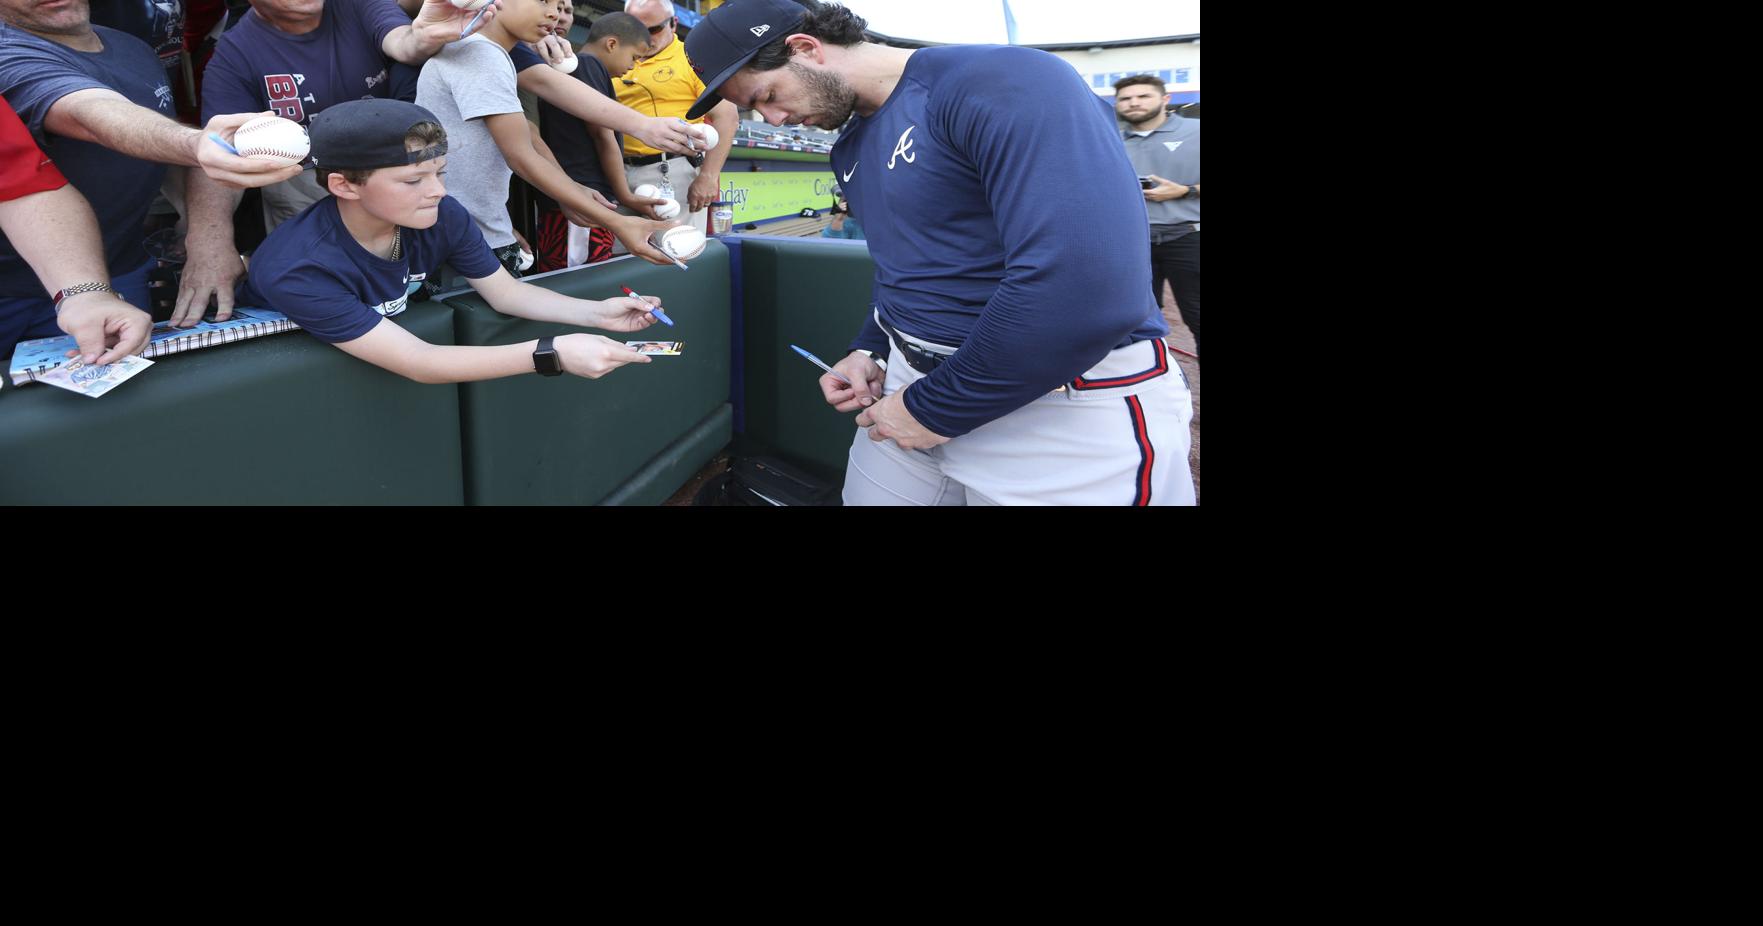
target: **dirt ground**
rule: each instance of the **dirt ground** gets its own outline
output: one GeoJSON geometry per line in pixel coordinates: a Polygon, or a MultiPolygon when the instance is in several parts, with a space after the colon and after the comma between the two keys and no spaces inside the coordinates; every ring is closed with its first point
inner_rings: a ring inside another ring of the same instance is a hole
{"type": "MultiPolygon", "coordinates": [[[[1187,377],[1193,397],[1194,411],[1191,426],[1190,466],[1197,498],[1200,492],[1200,403],[1201,387],[1200,364],[1194,357],[1186,355],[1195,353],[1194,338],[1181,319],[1170,289],[1166,286],[1163,295],[1163,314],[1171,330],[1170,345],[1188,353],[1173,353],[1187,377]]],[[[711,477],[724,471],[728,464],[727,453],[717,455],[711,462],[663,504],[669,506],[689,506],[700,486],[711,477]]]]}

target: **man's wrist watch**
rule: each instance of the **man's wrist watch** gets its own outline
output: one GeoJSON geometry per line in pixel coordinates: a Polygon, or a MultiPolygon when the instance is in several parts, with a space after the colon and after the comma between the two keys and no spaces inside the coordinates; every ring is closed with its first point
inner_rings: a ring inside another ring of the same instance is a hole
{"type": "Polygon", "coordinates": [[[1182,198],[1200,198],[1201,194],[1199,188],[1199,184],[1188,185],[1188,189],[1182,198]]]}
{"type": "Polygon", "coordinates": [[[864,349],[858,349],[856,352],[867,356],[880,367],[885,371],[887,367],[887,357],[885,353],[864,349]]]}
{"type": "Polygon", "coordinates": [[[533,355],[534,369],[541,376],[555,376],[560,375],[564,372],[560,357],[553,346],[554,337],[545,337],[539,340],[533,355]]]}
{"type": "Polygon", "coordinates": [[[107,292],[120,299],[122,298],[113,287],[106,283],[100,282],[88,282],[74,285],[63,289],[53,295],[53,307],[58,313],[64,300],[72,296],[89,292],[107,292]]]}

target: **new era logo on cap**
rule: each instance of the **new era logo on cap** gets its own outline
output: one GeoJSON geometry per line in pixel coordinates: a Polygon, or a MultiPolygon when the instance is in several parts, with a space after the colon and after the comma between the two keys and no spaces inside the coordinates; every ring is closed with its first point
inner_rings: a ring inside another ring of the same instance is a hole
{"type": "Polygon", "coordinates": [[[720,6],[706,14],[685,39],[685,55],[705,85],[705,90],[688,111],[686,119],[698,119],[721,101],[718,88],[768,44],[783,40],[803,22],[806,12],[801,5],[790,0],[728,0],[720,6]],[[772,32],[777,32],[778,39],[765,39],[772,32]]]}

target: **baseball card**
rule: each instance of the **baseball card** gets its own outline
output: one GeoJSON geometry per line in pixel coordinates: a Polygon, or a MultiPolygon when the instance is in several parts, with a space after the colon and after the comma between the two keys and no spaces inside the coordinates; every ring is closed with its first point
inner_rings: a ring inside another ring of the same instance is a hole
{"type": "Polygon", "coordinates": [[[46,383],[95,398],[101,396],[153,364],[153,361],[136,356],[128,356],[115,363],[96,366],[87,366],[82,359],[77,358],[38,377],[37,381],[46,383]]]}
{"type": "Polygon", "coordinates": [[[656,356],[676,356],[681,354],[683,349],[683,342],[675,341],[626,341],[627,346],[642,354],[656,356]]]}

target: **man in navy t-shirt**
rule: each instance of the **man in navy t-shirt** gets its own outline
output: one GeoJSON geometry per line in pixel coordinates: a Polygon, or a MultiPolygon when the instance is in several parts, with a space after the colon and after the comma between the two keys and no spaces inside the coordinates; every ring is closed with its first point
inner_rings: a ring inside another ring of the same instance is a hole
{"type": "MultiPolygon", "coordinates": [[[[327,107],[344,101],[393,96],[394,63],[419,66],[449,42],[456,41],[477,15],[442,0],[426,0],[414,20],[390,0],[252,0],[252,11],[223,35],[205,71],[202,89],[202,113],[267,110],[303,125],[327,107]]],[[[232,288],[243,270],[234,241],[233,215],[239,204],[241,192],[197,180],[189,188],[190,231],[186,243],[188,256],[172,321],[186,327],[201,319],[212,293],[218,305],[217,318],[230,317],[232,288]]],[[[270,231],[327,194],[309,169],[282,184],[262,189],[265,230],[270,231]]],[[[492,1],[475,28],[481,28],[496,16],[500,4],[492,1]]]]}
{"type": "MultiPolygon", "coordinates": [[[[0,0],[0,91],[38,143],[92,207],[97,216],[112,286],[135,306],[147,306],[146,277],[150,264],[143,246],[143,222],[168,165],[202,166],[197,175],[240,186],[258,186],[286,179],[299,169],[236,156],[204,137],[211,132],[230,139],[234,130],[260,113],[242,112],[215,116],[203,130],[181,125],[169,117],[176,111],[171,89],[155,52],[138,38],[90,23],[86,0],[49,7],[27,0],[0,0]]],[[[0,351],[8,356],[15,341],[59,335],[52,300],[9,240],[0,240],[0,351]]]]}
{"type": "Polygon", "coordinates": [[[464,207],[447,195],[441,178],[447,163],[446,133],[430,111],[403,101],[374,99],[337,104],[311,119],[312,154],[329,195],[280,227],[260,246],[238,300],[275,308],[319,338],[356,357],[422,383],[477,381],[533,372],[597,378],[624,364],[650,362],[649,358],[614,340],[584,332],[501,346],[444,346],[428,344],[387,319],[405,310],[407,297],[445,260],[496,310],[517,317],[616,331],[641,331],[657,321],[650,310],[660,304],[623,296],[602,301],[577,299],[517,281],[500,265],[464,207]]]}
{"type": "Polygon", "coordinates": [[[1188,458],[1191,395],[1163,340],[1169,331],[1147,286],[1146,206],[1111,119],[1071,65],[1041,50],[1004,46],[947,46],[910,50],[864,42],[865,21],[844,7],[807,0],[731,0],[707,14],[686,41],[686,54],[708,89],[686,114],[694,119],[724,99],[758,110],[771,123],[842,129],[830,160],[854,213],[861,216],[876,271],[873,314],[845,357],[820,382],[826,400],[840,411],[860,411],[844,488],[846,504],[997,504],[1134,505],[1195,503],[1188,458]]]}

